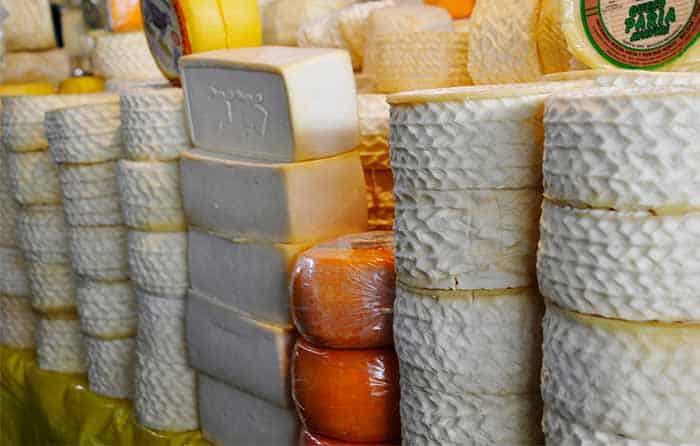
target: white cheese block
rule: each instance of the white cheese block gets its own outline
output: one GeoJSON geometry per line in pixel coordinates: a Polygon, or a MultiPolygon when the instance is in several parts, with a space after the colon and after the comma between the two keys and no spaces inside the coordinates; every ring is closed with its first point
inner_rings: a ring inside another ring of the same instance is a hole
{"type": "Polygon", "coordinates": [[[127,228],[123,226],[114,226],[92,227],[83,226],[81,227],[71,227],[69,231],[72,260],[73,266],[76,274],[96,280],[119,280],[128,279],[129,273],[127,255],[127,228]]]}
{"type": "Polygon", "coordinates": [[[180,188],[180,166],[177,161],[161,162],[145,162],[121,160],[119,164],[118,180],[125,223],[131,228],[152,231],[177,231],[186,229],[186,224],[180,188]]]}
{"type": "Polygon", "coordinates": [[[245,444],[249,446],[253,444],[283,446],[297,446],[299,435],[299,422],[295,410],[281,408],[243,392],[205,374],[198,373],[198,393],[201,428],[205,437],[221,445],[230,446],[245,444]]]}
{"type": "Polygon", "coordinates": [[[187,249],[187,232],[161,232],[157,233],[129,230],[128,237],[128,258],[131,278],[137,286],[146,292],[176,298],[180,298],[185,296],[188,286],[187,249]]]}
{"type": "Polygon", "coordinates": [[[135,336],[137,327],[137,305],[132,283],[128,281],[110,282],[101,282],[83,278],[78,283],[76,296],[82,329],[84,333],[92,337],[106,339],[121,337],[135,336]]]}
{"type": "Polygon", "coordinates": [[[499,0],[477,2],[470,17],[471,29],[469,33],[469,53],[468,70],[475,84],[494,84],[516,82],[531,82],[536,80],[543,74],[537,44],[536,28],[540,9],[540,0],[499,0]]]}
{"type": "Polygon", "coordinates": [[[671,85],[684,86],[700,84],[700,76],[696,73],[658,72],[639,70],[607,69],[594,69],[592,70],[577,70],[550,74],[543,77],[543,80],[554,81],[583,80],[592,80],[598,85],[602,87],[638,87],[671,85]]]}
{"type": "Polygon", "coordinates": [[[95,48],[92,54],[92,62],[95,74],[109,79],[114,78],[139,81],[155,79],[162,79],[162,75],[151,55],[144,32],[111,33],[103,33],[95,35],[95,48]]]}
{"type": "Polygon", "coordinates": [[[45,313],[74,311],[77,305],[76,298],[76,285],[71,263],[54,263],[50,264],[39,262],[28,261],[27,264],[27,274],[31,296],[32,306],[40,312],[45,313]]]}
{"type": "Polygon", "coordinates": [[[32,310],[31,303],[27,297],[13,297],[0,294],[0,345],[13,348],[33,348],[36,344],[36,335],[37,317],[32,310]]]}
{"type": "Polygon", "coordinates": [[[76,319],[52,319],[42,318],[38,320],[37,336],[37,360],[39,369],[62,373],[85,373],[87,369],[83,337],[80,330],[80,322],[76,319]]]}
{"type": "Polygon", "coordinates": [[[389,133],[389,115],[390,109],[385,95],[377,94],[358,94],[357,98],[358,108],[358,118],[360,134],[359,144],[355,149],[360,152],[363,166],[363,169],[390,169],[388,137],[389,133]]]}
{"type": "Polygon", "coordinates": [[[46,51],[32,52],[15,52],[5,53],[4,58],[4,64],[0,69],[0,79],[3,84],[14,84],[23,83],[46,82],[54,84],[59,83],[71,76],[72,65],[69,53],[64,48],[59,48],[46,51]]]}
{"type": "Polygon", "coordinates": [[[12,52],[26,50],[38,50],[56,47],[51,9],[49,0],[3,0],[1,6],[6,10],[8,17],[3,23],[3,33],[5,37],[5,44],[7,51],[12,52]]]}
{"type": "Polygon", "coordinates": [[[20,210],[17,222],[17,238],[25,259],[31,261],[49,263],[63,263],[68,262],[70,257],[68,239],[68,230],[66,225],[62,206],[25,206],[20,210]]]}
{"type": "Polygon", "coordinates": [[[276,45],[293,46],[297,44],[297,32],[302,24],[336,10],[357,2],[357,0],[275,0],[268,3],[263,10],[262,20],[263,26],[263,45],[276,45]]]}
{"type": "Polygon", "coordinates": [[[275,325],[254,320],[232,307],[223,305],[196,291],[190,290],[188,296],[187,321],[187,339],[191,366],[200,371],[206,373],[257,397],[281,407],[292,407],[290,391],[289,360],[296,334],[292,325],[275,325]]]}
{"type": "Polygon", "coordinates": [[[586,426],[594,426],[597,430],[615,433],[626,438],[673,443],[688,443],[700,438],[700,428],[696,421],[700,413],[700,400],[697,396],[698,370],[696,365],[700,360],[700,325],[652,322],[645,323],[606,319],[569,312],[553,305],[549,305],[544,320],[544,343],[542,393],[545,405],[565,417],[586,426]]]}
{"type": "Polygon", "coordinates": [[[362,65],[369,32],[369,17],[373,10],[395,5],[395,1],[391,0],[380,0],[376,1],[358,3],[345,7],[337,12],[338,16],[337,21],[342,36],[345,41],[350,52],[354,65],[357,61],[361,67],[362,65]]]}
{"type": "Polygon", "coordinates": [[[257,319],[279,324],[291,324],[291,316],[289,306],[289,278],[296,256],[310,246],[306,244],[285,244],[257,243],[252,241],[232,242],[192,226],[189,231],[189,269],[192,288],[210,296],[219,303],[239,309],[257,319]]]}
{"type": "Polygon", "coordinates": [[[546,197],[581,205],[621,210],[650,209],[659,213],[676,212],[700,205],[700,158],[696,149],[700,131],[695,124],[700,118],[700,90],[683,87],[659,86],[633,89],[604,88],[557,94],[547,100],[544,117],[546,136],[543,168],[546,197]]]}
{"type": "Polygon", "coordinates": [[[325,158],[351,150],[358,143],[357,108],[352,68],[348,53],[340,50],[312,48],[255,47],[211,52],[184,57],[181,62],[187,106],[188,121],[193,144],[199,148],[257,161],[285,163],[325,158]]]}
{"type": "Polygon", "coordinates": [[[619,212],[604,210],[578,209],[545,201],[541,220],[538,256],[538,281],[542,294],[559,305],[579,312],[619,319],[677,321],[700,319],[700,300],[697,291],[700,287],[700,260],[699,256],[700,213],[691,213],[675,216],[657,216],[644,212],[619,212]]]}
{"type": "Polygon", "coordinates": [[[133,395],[135,351],[135,338],[130,338],[111,340],[105,340],[84,336],[87,358],[89,388],[92,392],[108,397],[122,399],[131,399],[133,395]]]}
{"type": "Polygon", "coordinates": [[[181,165],[182,189],[186,214],[191,225],[216,232],[226,237],[277,243],[305,243],[332,238],[338,235],[363,231],[366,226],[367,216],[364,180],[359,155],[355,152],[320,160],[300,163],[278,164],[263,164],[233,161],[229,159],[212,156],[199,150],[184,153],[181,165]]]}
{"type": "Polygon", "coordinates": [[[152,429],[169,432],[182,432],[198,429],[199,425],[197,405],[196,384],[196,372],[185,364],[168,364],[137,351],[136,355],[134,395],[134,412],[139,424],[152,429]]]}
{"type": "Polygon", "coordinates": [[[47,150],[33,152],[13,153],[8,153],[9,175],[14,199],[22,205],[60,205],[62,200],[58,169],[47,150]]]}
{"type": "Polygon", "coordinates": [[[165,364],[188,365],[187,348],[185,337],[185,319],[186,303],[185,299],[157,296],[143,292],[142,290],[136,289],[136,294],[138,301],[138,322],[137,351],[165,364]]]}
{"type": "Polygon", "coordinates": [[[66,221],[69,226],[83,226],[120,225],[124,223],[124,219],[118,195],[112,195],[93,198],[85,198],[73,200],[69,199],[65,199],[63,204],[66,221]]]}
{"type": "Polygon", "coordinates": [[[108,162],[101,162],[94,164],[65,164],[60,166],[60,180],[64,199],[69,200],[76,200],[107,197],[116,197],[117,200],[119,195],[119,190],[117,182],[117,162],[112,161],[108,162]]]}
{"type": "Polygon", "coordinates": [[[400,364],[402,384],[432,389],[436,392],[455,395],[470,394],[505,395],[537,393],[539,388],[542,336],[540,327],[544,309],[543,301],[535,289],[476,290],[458,291],[435,291],[415,289],[398,284],[394,309],[394,337],[400,364]]]}
{"type": "Polygon", "coordinates": [[[30,294],[24,258],[20,250],[15,248],[5,247],[0,247],[0,295],[18,296],[29,296],[30,294]]]}
{"type": "Polygon", "coordinates": [[[535,254],[538,234],[541,194],[538,189],[478,189],[431,191],[395,189],[396,202],[395,239],[395,249],[397,274],[401,281],[413,287],[436,289],[468,289],[523,287],[535,285],[535,254]]]}
{"type": "MultiPolygon", "coordinates": [[[[9,191],[0,192],[0,246],[12,247],[17,246],[18,243],[16,235],[16,223],[19,210],[19,206],[9,191]]],[[[2,166],[3,170],[6,166],[2,166]]]]}

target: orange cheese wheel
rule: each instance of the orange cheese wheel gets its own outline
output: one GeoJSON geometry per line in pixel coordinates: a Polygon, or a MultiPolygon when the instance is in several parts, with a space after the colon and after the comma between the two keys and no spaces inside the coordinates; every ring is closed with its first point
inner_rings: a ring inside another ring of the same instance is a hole
{"type": "Polygon", "coordinates": [[[469,17],[472,11],[474,6],[475,0],[425,0],[425,3],[428,4],[438,6],[447,9],[451,16],[456,19],[464,18],[469,17]]]}
{"type": "Polygon", "coordinates": [[[397,441],[400,437],[399,388],[398,360],[395,351],[387,349],[363,350],[338,350],[315,347],[300,339],[294,349],[292,361],[292,391],[298,414],[307,431],[337,440],[360,443],[397,441]]]}
{"type": "Polygon", "coordinates": [[[395,295],[395,278],[392,233],[386,231],[350,235],[315,247],[299,255],[292,274],[291,285],[291,299],[292,315],[297,329],[304,338],[315,345],[333,348],[358,349],[384,347],[393,345],[392,314],[395,295]]]}
{"type": "MultiPolygon", "coordinates": [[[[358,443],[353,443],[332,439],[311,433],[307,431],[302,431],[300,438],[299,446],[358,446],[358,443]]],[[[363,443],[362,446],[400,446],[399,443],[394,444],[386,443],[363,443]]]]}

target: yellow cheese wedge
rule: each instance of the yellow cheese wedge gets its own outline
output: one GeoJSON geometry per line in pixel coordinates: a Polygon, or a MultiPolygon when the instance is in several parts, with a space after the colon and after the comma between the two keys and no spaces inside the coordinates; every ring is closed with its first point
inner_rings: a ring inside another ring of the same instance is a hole
{"type": "Polygon", "coordinates": [[[59,85],[59,94],[81,94],[101,92],[105,90],[105,82],[104,78],[93,76],[85,76],[81,77],[72,77],[65,80],[59,85]]]}

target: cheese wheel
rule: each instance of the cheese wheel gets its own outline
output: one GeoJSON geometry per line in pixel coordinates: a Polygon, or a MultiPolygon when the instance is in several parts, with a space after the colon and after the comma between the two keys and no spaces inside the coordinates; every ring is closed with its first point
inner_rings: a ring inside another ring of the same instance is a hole
{"type": "Polygon", "coordinates": [[[12,84],[0,85],[0,96],[42,95],[50,95],[58,92],[54,83],[42,82],[33,82],[35,83],[12,84]]]}
{"type": "MultiPolygon", "coordinates": [[[[50,83],[54,84],[62,82],[71,75],[72,66],[69,54],[63,49],[53,49],[53,50],[38,52],[27,52],[5,53],[5,63],[0,70],[0,79],[3,83],[8,84],[41,83],[50,83]]],[[[54,91],[43,94],[49,94],[55,92],[55,86],[54,91]]]]}
{"type": "Polygon", "coordinates": [[[36,338],[37,316],[33,313],[30,301],[25,297],[16,297],[0,294],[0,345],[13,348],[33,348],[36,344],[36,338]]]}
{"type": "Polygon", "coordinates": [[[61,206],[25,206],[20,211],[17,223],[17,233],[18,241],[23,253],[25,260],[30,261],[49,263],[65,263],[69,261],[68,231],[61,206]]]}
{"type": "Polygon", "coordinates": [[[350,52],[353,62],[358,64],[361,67],[363,63],[364,54],[369,32],[369,26],[368,22],[371,12],[377,9],[395,5],[395,0],[380,0],[378,1],[366,2],[353,4],[342,9],[337,12],[337,19],[339,28],[342,36],[350,52]]]}
{"type": "Polygon", "coordinates": [[[696,367],[699,357],[698,340],[700,336],[700,325],[652,322],[645,323],[606,319],[567,311],[552,305],[547,310],[544,321],[542,392],[544,402],[548,409],[585,426],[594,426],[598,431],[614,433],[624,438],[680,444],[693,443],[699,436],[700,427],[695,423],[700,410],[695,390],[698,381],[696,367]]]}
{"type": "Polygon", "coordinates": [[[517,82],[531,82],[536,80],[543,74],[537,44],[536,28],[540,9],[540,0],[500,0],[477,2],[470,19],[468,67],[469,74],[475,84],[493,84],[517,82]]]}
{"type": "Polygon", "coordinates": [[[273,0],[264,9],[262,36],[264,45],[296,46],[297,42],[297,33],[302,24],[354,3],[358,3],[358,0],[273,0]]]}
{"type": "Polygon", "coordinates": [[[188,365],[187,350],[187,344],[185,338],[185,322],[186,300],[157,296],[143,292],[137,288],[136,293],[138,301],[138,322],[139,330],[136,347],[138,352],[165,364],[188,365]]]}
{"type": "Polygon", "coordinates": [[[136,299],[131,281],[113,282],[100,282],[84,278],[78,281],[76,297],[82,330],[86,334],[93,337],[106,339],[132,336],[136,335],[137,322],[136,299]]]}
{"type": "Polygon", "coordinates": [[[692,85],[698,85],[700,82],[700,76],[696,73],[665,72],[636,70],[614,69],[584,69],[550,74],[543,76],[543,80],[550,81],[592,80],[598,85],[602,87],[637,87],[671,85],[685,86],[692,85]]]}
{"type": "Polygon", "coordinates": [[[292,363],[292,392],[298,413],[306,429],[311,432],[349,442],[385,442],[399,439],[400,435],[398,363],[394,352],[390,350],[335,350],[320,348],[299,340],[294,348],[292,363]]]}
{"type": "Polygon", "coordinates": [[[571,56],[567,48],[566,40],[561,27],[560,0],[541,0],[539,16],[536,27],[536,32],[537,46],[541,62],[542,73],[546,74],[550,73],[565,72],[571,70],[571,56]]]}
{"type": "Polygon", "coordinates": [[[388,137],[389,129],[389,106],[386,100],[386,96],[378,94],[358,94],[357,98],[358,106],[358,118],[360,134],[359,142],[356,148],[360,154],[364,170],[370,169],[385,170],[390,169],[388,137]]]}
{"type": "Polygon", "coordinates": [[[89,389],[95,393],[112,398],[125,399],[131,399],[133,395],[135,351],[135,338],[130,338],[111,340],[105,340],[84,336],[88,373],[89,389]]]}
{"type": "Polygon", "coordinates": [[[392,236],[391,232],[371,232],[343,237],[314,247],[299,256],[291,278],[291,308],[294,321],[299,332],[307,341],[315,345],[332,348],[357,349],[386,347],[393,344],[391,324],[395,282],[392,236]]]}
{"type": "Polygon", "coordinates": [[[259,46],[262,42],[260,17],[256,0],[143,0],[144,27],[151,52],[164,76],[173,81],[179,81],[179,60],[181,56],[220,49],[259,46]]]}
{"type": "Polygon", "coordinates": [[[40,50],[56,47],[50,2],[46,0],[5,0],[2,4],[9,17],[3,22],[3,33],[5,37],[5,44],[8,52],[13,52],[27,50],[40,50]]]}
{"type": "Polygon", "coordinates": [[[120,160],[118,179],[124,215],[126,224],[131,228],[152,231],[179,231],[185,229],[185,218],[180,190],[180,167],[178,161],[166,162],[137,162],[125,160],[120,160]]]}
{"type": "Polygon", "coordinates": [[[109,79],[114,78],[143,81],[144,80],[162,78],[162,75],[150,53],[145,34],[141,32],[130,32],[126,33],[98,33],[95,37],[95,48],[92,54],[92,63],[96,75],[109,79]]]}
{"type": "Polygon", "coordinates": [[[75,280],[71,264],[69,262],[63,263],[46,263],[30,261],[27,264],[27,274],[31,296],[32,307],[38,311],[45,314],[56,313],[64,313],[74,311],[77,305],[76,298],[76,289],[75,280]]]}
{"type": "MultiPolygon", "coordinates": [[[[299,446],[350,446],[357,445],[357,443],[350,443],[321,436],[304,430],[300,435],[299,446]]],[[[398,446],[398,444],[391,445],[386,443],[364,443],[365,446],[398,446]]]]}
{"type": "Polygon", "coordinates": [[[448,10],[453,18],[458,19],[462,18],[469,17],[474,7],[475,0],[426,0],[426,4],[432,5],[439,6],[448,10]]]}
{"type": "Polygon", "coordinates": [[[14,194],[14,199],[22,205],[60,205],[62,200],[58,169],[47,150],[33,152],[12,153],[8,154],[9,173],[11,188],[14,194]]]}
{"type": "Polygon", "coordinates": [[[64,164],[60,166],[60,180],[64,199],[71,200],[77,200],[104,197],[118,197],[119,191],[117,183],[117,162],[112,161],[93,164],[64,164]]]}
{"type": "Polygon", "coordinates": [[[72,263],[76,274],[96,280],[121,280],[128,279],[129,275],[127,256],[127,228],[123,226],[102,226],[98,227],[76,226],[69,229],[72,263]]]}
{"type": "Polygon", "coordinates": [[[131,278],[139,288],[149,293],[176,298],[181,298],[185,296],[188,286],[187,249],[187,232],[169,232],[155,233],[130,230],[128,236],[128,255],[131,278]]]}
{"type": "Polygon", "coordinates": [[[103,196],[103,197],[80,199],[75,200],[65,199],[63,204],[66,221],[69,226],[105,226],[122,225],[124,221],[118,196],[103,196]]]}
{"type": "Polygon", "coordinates": [[[693,124],[700,118],[700,92],[690,87],[657,86],[633,89],[600,88],[579,93],[573,92],[557,94],[547,101],[544,118],[546,138],[543,168],[545,196],[577,205],[622,210],[652,210],[658,214],[683,212],[698,207],[700,203],[697,175],[699,158],[695,157],[694,146],[700,135],[693,124]]]}
{"type": "Polygon", "coordinates": [[[14,248],[4,247],[0,247],[0,295],[19,296],[30,296],[29,286],[26,274],[26,268],[24,258],[20,250],[14,248]]]}
{"type": "Polygon", "coordinates": [[[84,76],[80,77],[73,77],[63,80],[59,86],[59,94],[79,94],[96,93],[105,91],[105,81],[103,78],[95,76],[84,76]]]}
{"type": "Polygon", "coordinates": [[[67,315],[66,317],[74,316],[72,319],[57,319],[41,318],[38,322],[37,335],[37,362],[40,369],[50,371],[62,373],[85,373],[87,369],[83,339],[80,329],[80,323],[74,315],[67,315]]]}

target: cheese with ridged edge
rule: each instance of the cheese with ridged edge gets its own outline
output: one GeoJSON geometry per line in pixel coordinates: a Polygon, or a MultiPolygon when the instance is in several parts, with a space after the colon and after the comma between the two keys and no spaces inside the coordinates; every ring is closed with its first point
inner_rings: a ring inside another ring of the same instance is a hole
{"type": "Polygon", "coordinates": [[[360,134],[359,144],[355,147],[360,153],[364,169],[390,169],[388,137],[389,129],[389,106],[386,100],[386,96],[379,94],[358,94],[357,98],[358,108],[358,118],[360,134]]]}
{"type": "Polygon", "coordinates": [[[54,263],[50,264],[30,261],[27,264],[27,274],[31,296],[32,307],[43,313],[66,312],[75,310],[77,304],[75,296],[76,292],[76,285],[71,263],[54,263]]]}
{"type": "Polygon", "coordinates": [[[297,33],[302,24],[359,1],[356,0],[275,0],[266,5],[263,11],[263,45],[272,45],[295,46],[297,42],[297,33]]]}
{"type": "Polygon", "coordinates": [[[64,199],[69,200],[80,200],[84,199],[113,197],[118,200],[119,192],[117,181],[117,162],[111,161],[92,164],[65,164],[60,166],[60,180],[64,199]]]}
{"type": "Polygon", "coordinates": [[[163,364],[188,365],[187,346],[185,338],[185,322],[186,300],[181,298],[163,297],[149,294],[137,288],[136,293],[138,304],[138,322],[139,332],[137,338],[137,351],[142,354],[151,357],[163,364]]]}
{"type": "Polygon", "coordinates": [[[108,79],[113,78],[133,80],[144,80],[157,79],[163,77],[152,56],[144,32],[116,33],[98,33],[94,36],[95,42],[95,48],[92,54],[92,62],[95,74],[108,79]]]}
{"type": "Polygon", "coordinates": [[[76,274],[97,280],[119,280],[128,279],[129,275],[127,256],[127,228],[123,226],[106,226],[96,227],[81,226],[69,228],[72,263],[76,274]]]}
{"type": "Polygon", "coordinates": [[[132,283],[128,281],[106,282],[97,281],[81,277],[78,282],[76,296],[82,329],[85,334],[97,338],[108,339],[113,338],[135,336],[137,325],[137,310],[136,299],[132,283]]]}
{"type": "Polygon", "coordinates": [[[31,303],[28,297],[17,297],[0,294],[0,345],[15,348],[33,348],[36,344],[36,338],[37,316],[32,310],[31,303]]]}
{"type": "Polygon", "coordinates": [[[135,338],[129,338],[113,340],[105,340],[84,336],[88,374],[89,389],[93,392],[108,397],[122,399],[132,399],[133,394],[135,352],[135,338]]]}
{"type": "Polygon", "coordinates": [[[30,296],[28,280],[26,274],[26,266],[23,255],[19,249],[7,247],[0,247],[0,295],[19,296],[30,296]]]}
{"type": "Polygon", "coordinates": [[[60,83],[71,75],[72,66],[70,54],[63,48],[50,49],[52,50],[42,51],[10,52],[4,54],[4,62],[0,70],[0,81],[6,85],[11,85],[17,83],[49,83],[54,84],[53,91],[46,91],[42,94],[51,94],[56,92],[55,84],[60,83]]]}
{"type": "Polygon", "coordinates": [[[22,205],[60,205],[62,200],[58,169],[52,160],[48,151],[39,151],[8,154],[9,177],[14,199],[22,205]]]}
{"type": "Polygon", "coordinates": [[[37,362],[40,369],[50,371],[62,373],[86,373],[86,364],[85,349],[79,321],[75,317],[71,319],[56,319],[43,318],[39,319],[37,329],[37,362]]]}
{"type": "Polygon", "coordinates": [[[128,234],[128,255],[131,278],[138,287],[149,293],[176,298],[180,298],[185,296],[188,286],[187,245],[187,232],[145,232],[131,229],[128,234]]]}
{"type": "Polygon", "coordinates": [[[2,5],[7,12],[9,16],[3,23],[3,32],[5,39],[7,51],[12,52],[27,50],[39,50],[56,47],[51,9],[49,1],[43,0],[5,0],[2,5]]]}
{"type": "Polygon", "coordinates": [[[25,206],[20,210],[17,222],[17,233],[18,241],[26,261],[38,261],[46,263],[63,263],[69,261],[68,229],[66,225],[62,206],[25,206]]]}

